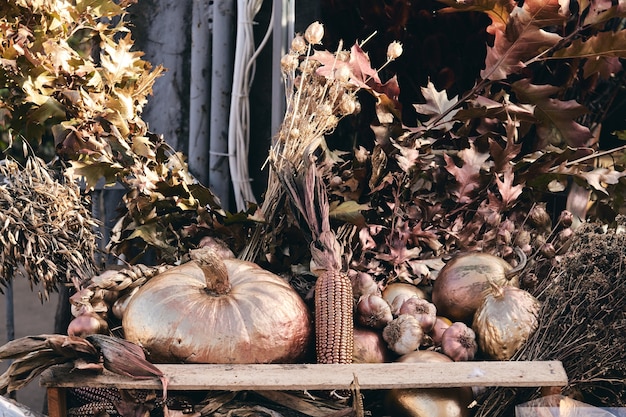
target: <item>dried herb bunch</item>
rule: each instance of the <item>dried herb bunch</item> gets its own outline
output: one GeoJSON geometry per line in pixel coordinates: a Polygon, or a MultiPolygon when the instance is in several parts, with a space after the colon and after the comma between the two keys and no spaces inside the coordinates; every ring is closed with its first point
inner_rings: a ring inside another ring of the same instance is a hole
{"type": "Polygon", "coordinates": [[[0,237],[2,248],[0,254],[0,284],[4,285],[16,275],[24,271],[33,287],[41,286],[40,298],[47,300],[50,292],[57,291],[60,285],[93,276],[96,270],[95,255],[97,248],[97,222],[92,216],[86,204],[87,200],[75,183],[68,179],[56,180],[54,172],[50,171],[41,159],[34,157],[28,157],[23,167],[13,160],[7,159],[0,161],[0,237]]]}
{"type": "MultiPolygon", "coordinates": [[[[289,53],[280,60],[285,86],[287,108],[279,131],[273,139],[269,152],[268,162],[271,167],[267,188],[261,208],[262,217],[270,224],[280,211],[286,190],[277,173],[291,172],[304,174],[308,162],[315,154],[317,174],[322,180],[328,182],[334,166],[341,162],[341,153],[329,149],[325,141],[327,135],[333,132],[342,118],[360,112],[360,104],[356,95],[360,91],[366,91],[379,98],[384,97],[382,103],[396,102],[400,90],[394,77],[383,84],[377,70],[372,68],[369,58],[362,48],[365,42],[357,43],[349,50],[344,50],[341,42],[334,54],[320,47],[325,28],[318,22],[313,22],[303,34],[297,34],[292,41],[289,53]]],[[[240,258],[254,261],[267,243],[262,241],[265,229],[259,226],[250,242],[240,255],[240,258]]],[[[402,45],[393,41],[389,46],[386,62],[383,67],[402,54],[402,45]]]]}
{"type": "MultiPolygon", "coordinates": [[[[566,394],[597,406],[625,407],[626,403],[626,382],[623,377],[626,373],[626,351],[622,348],[626,342],[626,268],[626,232],[626,218],[618,215],[617,228],[606,230],[606,226],[599,223],[585,224],[576,231],[569,251],[534,291],[542,303],[537,330],[512,360],[561,360],[568,375],[569,383],[565,390],[566,394]]],[[[480,400],[481,406],[478,416],[512,415],[515,405],[537,397],[539,393],[533,389],[493,388],[480,400]]]]}

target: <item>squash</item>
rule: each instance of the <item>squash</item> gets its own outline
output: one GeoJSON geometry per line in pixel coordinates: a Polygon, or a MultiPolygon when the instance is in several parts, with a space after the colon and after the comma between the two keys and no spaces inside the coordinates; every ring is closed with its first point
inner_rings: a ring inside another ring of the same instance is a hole
{"type": "MultiPolygon", "coordinates": [[[[469,406],[473,400],[473,393],[471,387],[451,387],[449,388],[412,388],[392,389],[387,392],[384,403],[388,414],[397,417],[468,417],[470,413],[469,406]]],[[[440,352],[425,350],[417,350],[404,355],[398,358],[396,362],[453,362],[450,358],[440,352]]]]}
{"type": "Polygon", "coordinates": [[[504,286],[508,285],[519,287],[519,280],[516,274],[519,268],[514,268],[507,262],[501,258],[487,253],[475,252],[465,252],[454,257],[442,268],[434,282],[432,292],[432,301],[437,309],[437,314],[446,317],[452,321],[462,321],[471,326],[475,312],[484,300],[484,295],[491,282],[504,286]]]}
{"type": "Polygon", "coordinates": [[[304,358],[310,345],[312,330],[310,312],[301,297],[285,280],[253,263],[235,259],[222,259],[210,250],[200,258],[172,268],[154,277],[144,284],[131,299],[123,314],[122,325],[125,338],[140,345],[146,350],[148,359],[156,363],[180,362],[191,363],[292,363],[304,358]]]}

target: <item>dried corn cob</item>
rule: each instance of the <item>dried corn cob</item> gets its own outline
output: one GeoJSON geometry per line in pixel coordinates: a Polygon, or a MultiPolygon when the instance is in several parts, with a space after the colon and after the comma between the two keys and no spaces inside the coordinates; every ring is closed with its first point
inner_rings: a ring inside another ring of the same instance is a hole
{"type": "Polygon", "coordinates": [[[327,270],[318,277],[315,288],[315,322],[317,363],[351,363],[353,358],[353,299],[351,282],[345,273],[339,271],[327,270]]]}

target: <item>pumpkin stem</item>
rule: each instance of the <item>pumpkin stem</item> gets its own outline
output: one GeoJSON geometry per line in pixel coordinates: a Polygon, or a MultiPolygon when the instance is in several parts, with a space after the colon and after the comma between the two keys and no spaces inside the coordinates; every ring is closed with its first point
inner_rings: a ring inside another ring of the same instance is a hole
{"type": "Polygon", "coordinates": [[[228,271],[224,262],[217,252],[209,247],[206,247],[191,251],[190,255],[192,260],[196,261],[204,273],[206,285],[206,291],[218,295],[223,295],[229,293],[231,288],[230,282],[228,276],[228,271]]]}

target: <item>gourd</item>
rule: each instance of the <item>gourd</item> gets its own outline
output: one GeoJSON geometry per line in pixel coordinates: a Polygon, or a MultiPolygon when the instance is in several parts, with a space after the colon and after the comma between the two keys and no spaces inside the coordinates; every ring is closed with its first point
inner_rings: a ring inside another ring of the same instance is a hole
{"type": "Polygon", "coordinates": [[[540,304],[538,300],[528,292],[519,288],[492,284],[485,296],[483,303],[476,312],[472,326],[476,334],[480,350],[490,358],[498,360],[509,360],[526,341],[538,326],[538,319],[540,304]]]}
{"type": "Polygon", "coordinates": [[[221,259],[212,251],[207,251],[202,257],[172,268],[154,277],[144,284],[130,300],[123,314],[122,327],[126,339],[142,346],[147,352],[149,360],[156,363],[174,362],[197,363],[287,363],[301,361],[309,348],[312,333],[312,326],[309,310],[300,296],[285,280],[253,263],[234,259],[221,259]]]}
{"type": "Polygon", "coordinates": [[[460,321],[471,324],[476,311],[484,299],[484,294],[491,282],[501,286],[509,285],[519,287],[519,282],[516,272],[524,266],[526,261],[525,255],[519,250],[520,264],[515,269],[506,261],[494,255],[478,252],[467,252],[456,256],[446,263],[439,273],[433,284],[432,301],[436,306],[438,314],[446,317],[452,321],[460,321]]]}
{"type": "MultiPolygon", "coordinates": [[[[467,417],[471,414],[468,407],[473,400],[473,395],[471,387],[451,387],[449,388],[406,388],[389,390],[385,397],[385,405],[388,415],[396,417],[467,417]]],[[[439,362],[453,362],[450,358],[443,354],[434,351],[424,350],[417,350],[400,357],[396,362],[424,362],[428,363],[439,362]]]]}

